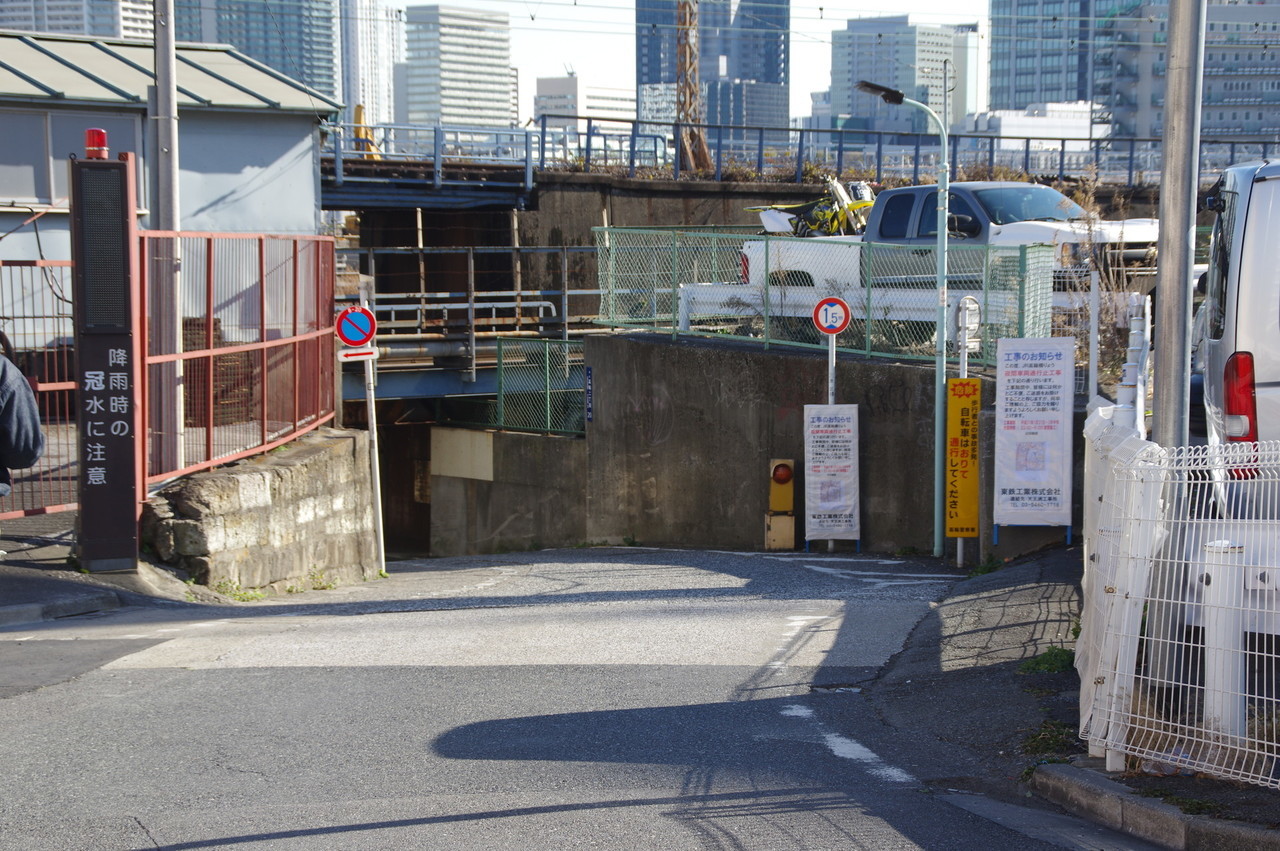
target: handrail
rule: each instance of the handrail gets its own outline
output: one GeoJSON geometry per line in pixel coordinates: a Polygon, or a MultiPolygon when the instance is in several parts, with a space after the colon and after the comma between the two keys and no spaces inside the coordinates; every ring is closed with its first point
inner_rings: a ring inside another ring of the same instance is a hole
{"type": "MultiPolygon", "coordinates": [[[[876,181],[891,176],[916,180],[931,171],[936,161],[936,134],[850,129],[809,129],[723,124],[678,125],[671,122],[591,116],[543,115],[535,128],[508,128],[390,124],[366,127],[348,124],[326,124],[322,156],[332,157],[336,185],[348,180],[382,180],[373,164],[381,162],[386,169],[407,161],[428,166],[434,188],[476,183],[474,174],[460,174],[458,170],[484,168],[488,185],[532,189],[535,171],[621,171],[633,177],[641,173],[705,179],[713,174],[693,173],[676,158],[671,141],[681,129],[701,129],[713,152],[715,179],[778,179],[802,181],[810,171],[874,173],[876,181]],[[353,173],[359,163],[373,176],[353,173]],[[379,160],[370,159],[370,136],[379,160]]],[[[950,134],[952,178],[965,171],[1006,169],[1061,179],[1095,176],[1129,184],[1142,174],[1152,183],[1160,174],[1162,139],[1155,137],[1000,136],[962,132],[950,134]]],[[[1244,158],[1266,158],[1278,147],[1275,139],[1231,133],[1200,140],[1201,178],[1212,179],[1224,166],[1244,158]]]]}

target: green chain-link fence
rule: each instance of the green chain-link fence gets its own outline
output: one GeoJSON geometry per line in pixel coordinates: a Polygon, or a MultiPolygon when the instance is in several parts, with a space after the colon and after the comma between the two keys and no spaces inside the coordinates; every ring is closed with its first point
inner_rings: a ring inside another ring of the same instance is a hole
{"type": "MultiPolygon", "coordinates": [[[[934,357],[938,301],[935,248],[931,245],[896,245],[829,239],[752,236],[742,232],[596,228],[602,296],[601,321],[614,326],[648,328],[678,334],[715,335],[797,345],[825,345],[825,340],[812,323],[812,312],[819,299],[836,295],[850,304],[851,326],[837,337],[837,347],[870,355],[927,359],[934,357]]],[[[1051,246],[954,246],[948,246],[948,316],[962,296],[975,296],[982,308],[982,351],[970,357],[979,362],[994,363],[995,341],[1002,337],[1049,336],[1053,301],[1053,250],[1051,246]]]]}
{"type": "Polygon", "coordinates": [[[494,405],[492,426],[507,430],[574,435],[584,434],[583,344],[579,341],[540,339],[500,338],[497,342],[498,372],[498,391],[494,405]]]}

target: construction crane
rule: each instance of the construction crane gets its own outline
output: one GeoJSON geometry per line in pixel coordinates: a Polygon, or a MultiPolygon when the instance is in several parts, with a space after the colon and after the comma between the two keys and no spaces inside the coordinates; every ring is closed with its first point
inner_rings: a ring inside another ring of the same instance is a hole
{"type": "Polygon", "coordinates": [[[678,0],[677,15],[677,56],[676,121],[682,128],[678,142],[678,156],[685,167],[694,170],[710,170],[712,166],[711,158],[701,124],[704,120],[699,80],[698,17],[697,0],[678,0]]]}

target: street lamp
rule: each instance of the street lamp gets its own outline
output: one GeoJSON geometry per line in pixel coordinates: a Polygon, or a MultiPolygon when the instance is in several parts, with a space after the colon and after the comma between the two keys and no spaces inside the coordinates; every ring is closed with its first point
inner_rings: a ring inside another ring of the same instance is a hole
{"type": "Polygon", "coordinates": [[[948,198],[949,193],[948,140],[946,127],[937,114],[926,104],[906,97],[902,91],[863,80],[856,83],[856,89],[880,97],[885,103],[893,105],[908,105],[921,110],[937,125],[941,148],[938,162],[936,280],[938,295],[935,368],[935,470],[934,557],[941,557],[943,553],[944,529],[945,456],[946,348],[948,198]]]}

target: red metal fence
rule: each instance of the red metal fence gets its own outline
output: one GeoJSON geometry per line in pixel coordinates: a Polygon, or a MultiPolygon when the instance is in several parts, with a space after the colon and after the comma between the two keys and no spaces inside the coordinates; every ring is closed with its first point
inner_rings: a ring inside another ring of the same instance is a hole
{"type": "Polygon", "coordinates": [[[9,496],[0,498],[0,519],[76,508],[78,497],[78,450],[73,369],[72,265],[70,261],[40,261],[0,261],[0,330],[4,335],[6,352],[28,378],[36,392],[46,444],[45,454],[34,468],[13,472],[13,490],[9,496]]]}
{"type": "MultiPolygon", "coordinates": [[[[333,239],[325,237],[143,232],[140,238],[141,291],[147,364],[141,398],[148,428],[143,449],[148,484],[267,451],[334,418],[333,290],[335,265],[333,239]]],[[[0,328],[12,343],[14,358],[36,390],[47,441],[46,456],[31,470],[14,471],[14,493],[0,500],[0,519],[76,508],[78,473],[70,262],[52,261],[0,262],[0,328]]]]}

